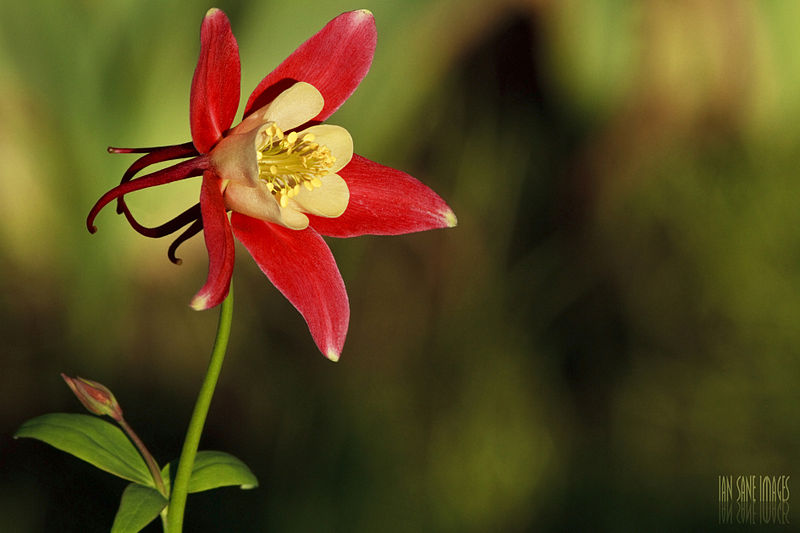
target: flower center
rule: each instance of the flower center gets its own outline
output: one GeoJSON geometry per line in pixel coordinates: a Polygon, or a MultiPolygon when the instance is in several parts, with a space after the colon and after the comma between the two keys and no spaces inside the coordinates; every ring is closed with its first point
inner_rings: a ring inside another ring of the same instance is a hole
{"type": "Polygon", "coordinates": [[[262,139],[257,150],[258,178],[264,182],[267,188],[276,199],[281,207],[287,207],[288,199],[297,195],[303,186],[310,191],[322,185],[321,178],[329,173],[335,162],[335,158],[328,147],[315,142],[315,136],[311,133],[299,134],[293,131],[286,135],[273,123],[261,132],[262,139]]]}

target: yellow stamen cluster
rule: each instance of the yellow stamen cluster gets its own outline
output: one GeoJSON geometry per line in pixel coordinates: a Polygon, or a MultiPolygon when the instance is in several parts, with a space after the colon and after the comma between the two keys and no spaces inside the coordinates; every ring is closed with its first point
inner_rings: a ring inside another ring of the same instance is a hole
{"type": "Polygon", "coordinates": [[[282,207],[287,207],[288,199],[297,195],[303,186],[310,191],[322,185],[320,178],[328,174],[335,163],[335,159],[328,147],[315,142],[315,136],[311,133],[299,134],[293,131],[286,135],[273,123],[263,130],[260,145],[257,149],[258,175],[282,207]]]}

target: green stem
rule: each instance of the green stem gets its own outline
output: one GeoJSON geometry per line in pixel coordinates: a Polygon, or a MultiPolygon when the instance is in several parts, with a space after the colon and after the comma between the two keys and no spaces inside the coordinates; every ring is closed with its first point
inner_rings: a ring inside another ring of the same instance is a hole
{"type": "Polygon", "coordinates": [[[228,296],[222,303],[215,342],[207,372],[200,390],[187,431],[174,482],[172,486],[167,515],[167,532],[172,533],[181,533],[188,486],[201,435],[223,362],[230,334],[233,306],[233,286],[231,285],[228,296]]]}
{"type": "Polygon", "coordinates": [[[128,424],[122,416],[116,419],[118,423],[137,447],[145,461],[155,483],[157,490],[166,498],[168,495],[164,485],[160,470],[155,460],[145,445],[134,431],[128,424]]]}

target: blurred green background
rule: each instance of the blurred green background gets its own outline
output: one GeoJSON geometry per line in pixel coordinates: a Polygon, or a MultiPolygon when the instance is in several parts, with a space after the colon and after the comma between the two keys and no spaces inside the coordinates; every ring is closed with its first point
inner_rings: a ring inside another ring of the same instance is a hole
{"type": "MultiPolygon", "coordinates": [[[[186,531],[406,532],[709,530],[718,527],[717,475],[800,475],[800,62],[800,3],[788,1],[487,0],[274,2],[217,1],[229,16],[241,49],[243,97],[294,48],[342,11],[368,7],[376,16],[379,40],[372,71],[332,121],[351,130],[358,153],[418,176],[442,195],[460,217],[458,229],[403,236],[330,241],[349,291],[353,316],[342,360],[334,365],[320,356],[301,317],[264,278],[243,248],[237,248],[236,297],[232,342],[201,447],[232,452],[250,465],[262,483],[256,491],[223,490],[189,497],[186,531]]],[[[84,229],[85,214],[99,195],[115,184],[133,157],[106,155],[106,145],[145,146],[188,141],[188,95],[206,2],[149,0],[1,2],[0,41],[0,530],[11,532],[107,532],[125,483],[36,441],[9,438],[24,420],[46,412],[83,410],[59,377],[60,371],[99,380],[114,390],[130,421],[161,463],[176,458],[214,336],[217,312],[192,312],[186,304],[205,279],[207,262],[201,236],[181,248],[182,267],[166,261],[167,241],[144,239],[107,207],[93,236],[84,229]]],[[[133,211],[153,225],[197,201],[198,181],[131,195],[133,211]]],[[[786,531],[798,523],[795,502],[786,531]]]]}

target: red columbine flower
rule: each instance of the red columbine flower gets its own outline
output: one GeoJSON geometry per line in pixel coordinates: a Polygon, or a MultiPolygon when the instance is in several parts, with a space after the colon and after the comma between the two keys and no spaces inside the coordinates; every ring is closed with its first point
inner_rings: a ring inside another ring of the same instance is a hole
{"type": "Polygon", "coordinates": [[[112,153],[145,153],[124,173],[121,184],[101,197],[88,215],[87,226],[92,233],[97,212],[114,199],[118,210],[138,232],[150,237],[161,237],[185,228],[169,247],[168,258],[179,264],[175,251],[183,241],[203,230],[209,257],[208,279],[190,304],[198,311],[218,305],[227,295],[234,262],[233,234],[244,244],[263,272],[302,314],[318,347],[329,359],[337,360],[343,346],[349,319],[349,306],[345,286],[332,255],[321,236],[350,237],[367,234],[393,235],[457,225],[454,213],[437,194],[408,174],[376,163],[353,153],[353,140],[344,128],[322,123],[351,95],[371,66],[377,38],[373,15],[365,10],[344,13],[328,23],[260,82],[246,103],[241,124],[230,128],[237,110],[240,88],[240,66],[238,46],[224,12],[211,8],[201,26],[201,51],[191,86],[190,107],[191,142],[179,145],[143,149],[109,148],[112,153]],[[124,200],[125,193],[202,175],[199,203],[159,227],[144,227],[134,218],[124,200]],[[134,179],[135,174],[152,164],[175,159],[187,159],[171,167],[134,179]]]}

